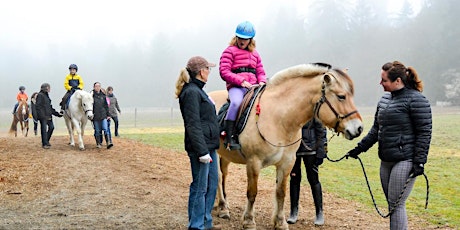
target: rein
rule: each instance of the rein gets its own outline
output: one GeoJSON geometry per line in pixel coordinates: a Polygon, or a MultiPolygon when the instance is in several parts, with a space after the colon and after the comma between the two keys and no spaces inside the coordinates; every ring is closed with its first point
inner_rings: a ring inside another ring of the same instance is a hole
{"type": "Polygon", "coordinates": [[[336,117],[336,123],[334,129],[334,130],[337,134],[337,130],[339,125],[342,120],[358,112],[357,110],[351,112],[345,115],[341,115],[334,109],[332,105],[326,97],[325,94],[325,88],[326,84],[323,80],[321,92],[323,94],[322,95],[318,102],[315,105],[314,110],[315,118],[316,116],[319,120],[319,112],[321,107],[323,103],[326,103],[336,117]]]}
{"type": "Polygon", "coordinates": [[[274,144],[265,138],[263,134],[261,132],[259,128],[258,122],[260,113],[260,104],[262,93],[266,91],[264,90],[263,90],[258,97],[258,103],[256,107],[256,126],[259,134],[262,139],[266,142],[274,147],[286,147],[291,146],[299,142],[303,138],[300,138],[297,140],[291,143],[284,145],[278,145],[274,144]]]}
{"type": "MultiPolygon", "coordinates": [[[[384,215],[379,209],[377,206],[374,196],[369,183],[369,180],[362,161],[358,155],[357,159],[359,160],[365,179],[367,186],[369,192],[374,206],[376,211],[381,217],[386,218],[390,216],[395,210],[399,205],[410,181],[413,179],[410,175],[408,179],[407,179],[399,196],[394,206],[390,207],[388,214],[384,215]]],[[[426,191],[427,189],[426,195],[425,208],[426,210],[428,206],[429,196],[429,181],[427,176],[424,172],[423,175],[426,181],[426,191]]],[[[348,157],[345,155],[338,159],[337,160],[331,159],[326,155],[326,157],[329,161],[334,162],[338,162],[348,157]]]]}

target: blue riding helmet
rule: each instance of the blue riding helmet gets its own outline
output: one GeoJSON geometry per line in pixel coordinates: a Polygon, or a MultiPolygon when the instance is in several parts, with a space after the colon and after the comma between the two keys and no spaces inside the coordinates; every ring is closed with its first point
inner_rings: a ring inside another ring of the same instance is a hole
{"type": "Polygon", "coordinates": [[[69,67],[69,71],[71,69],[76,69],[74,70],[78,71],[78,66],[75,64],[71,64],[69,67]]]}
{"type": "Polygon", "coordinates": [[[24,86],[20,86],[19,89],[20,91],[25,90],[25,87],[24,86]]]}
{"type": "Polygon", "coordinates": [[[253,38],[254,37],[256,32],[254,27],[252,23],[248,21],[246,21],[239,24],[238,25],[236,29],[235,35],[240,38],[247,39],[253,38]]]}

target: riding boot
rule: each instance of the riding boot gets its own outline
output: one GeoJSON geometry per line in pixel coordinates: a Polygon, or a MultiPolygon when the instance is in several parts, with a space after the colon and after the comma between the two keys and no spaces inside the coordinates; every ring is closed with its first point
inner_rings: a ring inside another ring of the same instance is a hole
{"type": "Polygon", "coordinates": [[[101,139],[99,138],[102,136],[95,136],[96,144],[97,144],[97,148],[101,148],[102,147],[101,143],[101,139]]]}
{"type": "Polygon", "coordinates": [[[105,138],[107,146],[107,149],[111,149],[109,148],[113,147],[112,138],[111,140],[111,135],[109,134],[105,134],[105,138]]]}
{"type": "Polygon", "coordinates": [[[225,120],[226,141],[226,143],[225,144],[227,149],[233,150],[237,150],[241,148],[241,146],[237,143],[233,137],[233,133],[234,129],[235,121],[229,120],[225,120]]]}
{"type": "Polygon", "coordinates": [[[288,224],[294,224],[297,222],[298,216],[298,207],[300,188],[300,184],[292,183],[292,180],[290,183],[290,201],[291,207],[290,216],[287,221],[288,224]]]}
{"type": "Polygon", "coordinates": [[[316,225],[322,225],[324,224],[323,207],[322,196],[322,192],[321,183],[317,183],[317,184],[311,187],[312,193],[313,198],[316,212],[316,215],[314,223],[316,225]]]}

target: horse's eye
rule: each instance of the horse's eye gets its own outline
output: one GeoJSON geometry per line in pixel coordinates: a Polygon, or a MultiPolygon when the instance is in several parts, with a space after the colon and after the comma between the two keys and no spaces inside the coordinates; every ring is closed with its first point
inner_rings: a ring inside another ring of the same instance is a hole
{"type": "Polygon", "coordinates": [[[342,101],[346,99],[346,96],[344,95],[337,95],[337,99],[338,97],[339,101],[342,101]]]}

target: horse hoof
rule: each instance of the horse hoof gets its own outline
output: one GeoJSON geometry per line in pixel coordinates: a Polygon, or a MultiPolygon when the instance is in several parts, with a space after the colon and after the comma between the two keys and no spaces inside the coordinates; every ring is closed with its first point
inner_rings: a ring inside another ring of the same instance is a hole
{"type": "Polygon", "coordinates": [[[221,218],[226,219],[230,219],[229,211],[227,210],[221,210],[220,212],[219,210],[218,217],[221,218]]]}
{"type": "Polygon", "coordinates": [[[80,147],[79,149],[80,151],[84,151],[86,149],[84,147],[80,147]]]}
{"type": "Polygon", "coordinates": [[[247,225],[243,225],[243,229],[246,230],[257,230],[256,225],[254,224],[249,224],[247,225]]]}

